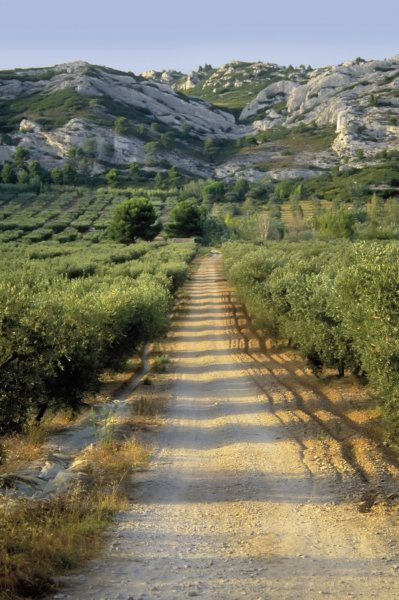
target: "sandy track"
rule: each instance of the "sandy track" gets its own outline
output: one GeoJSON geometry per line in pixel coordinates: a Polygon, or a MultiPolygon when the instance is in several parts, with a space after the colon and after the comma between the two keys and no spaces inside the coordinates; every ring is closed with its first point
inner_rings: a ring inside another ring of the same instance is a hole
{"type": "Polygon", "coordinates": [[[243,334],[227,285],[220,272],[220,256],[205,257],[186,288],[186,304],[180,308],[165,346],[172,359],[170,383],[173,400],[157,439],[151,469],[133,477],[131,509],[120,515],[102,556],[76,577],[67,579],[65,591],[55,597],[72,599],[175,600],[197,596],[208,600],[263,599],[364,598],[399,599],[399,556],[396,542],[398,530],[394,516],[384,509],[362,514],[353,500],[365,493],[368,483],[356,463],[341,451],[339,441],[306,413],[288,404],[298,392],[292,385],[305,385],[301,379],[287,386],[275,363],[250,350],[255,342],[243,334]],[[319,443],[326,454],[321,458],[312,453],[319,443]]]}

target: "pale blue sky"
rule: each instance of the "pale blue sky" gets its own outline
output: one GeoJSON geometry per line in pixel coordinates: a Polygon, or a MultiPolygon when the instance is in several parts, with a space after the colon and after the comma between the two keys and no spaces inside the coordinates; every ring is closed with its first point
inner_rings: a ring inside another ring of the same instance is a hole
{"type": "Polygon", "coordinates": [[[361,56],[367,59],[389,57],[399,53],[399,0],[330,0],[246,0],[240,3],[224,0],[113,0],[107,3],[100,0],[0,0],[0,69],[34,66],[45,66],[79,59],[94,63],[137,72],[152,68],[157,69],[174,68],[188,72],[206,62],[216,66],[234,60],[262,60],[284,64],[320,66],[340,62],[361,56]]]}

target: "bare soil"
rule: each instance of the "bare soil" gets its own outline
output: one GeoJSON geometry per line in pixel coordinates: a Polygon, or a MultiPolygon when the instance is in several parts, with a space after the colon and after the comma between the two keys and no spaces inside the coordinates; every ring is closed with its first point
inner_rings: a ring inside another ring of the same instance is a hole
{"type": "Polygon", "coordinates": [[[267,347],[262,337],[252,332],[244,309],[237,303],[222,274],[219,254],[203,258],[185,289],[185,301],[179,304],[172,328],[164,346],[172,361],[166,377],[172,400],[156,439],[150,469],[132,476],[130,509],[119,515],[115,526],[109,533],[103,555],[89,565],[85,571],[64,580],[65,587],[55,598],[110,600],[178,600],[196,596],[211,600],[312,599],[321,597],[392,600],[399,597],[399,566],[397,494],[399,477],[395,457],[375,439],[376,410],[367,407],[364,392],[350,380],[337,384],[333,377],[322,383],[307,371],[300,359],[293,354],[267,347]]]}

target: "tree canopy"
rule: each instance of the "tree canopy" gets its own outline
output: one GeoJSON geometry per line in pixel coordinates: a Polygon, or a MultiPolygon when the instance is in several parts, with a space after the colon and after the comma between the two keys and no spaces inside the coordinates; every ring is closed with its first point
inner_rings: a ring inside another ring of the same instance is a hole
{"type": "Polygon", "coordinates": [[[109,228],[109,234],[111,238],[118,242],[127,244],[135,242],[139,238],[146,240],[152,240],[161,230],[162,226],[150,201],[143,197],[140,197],[127,200],[118,205],[115,210],[109,228]]]}
{"type": "Polygon", "coordinates": [[[177,236],[190,236],[201,235],[202,231],[201,226],[201,211],[197,204],[197,200],[192,198],[188,198],[190,199],[179,201],[170,213],[166,228],[168,233],[177,236]]]}

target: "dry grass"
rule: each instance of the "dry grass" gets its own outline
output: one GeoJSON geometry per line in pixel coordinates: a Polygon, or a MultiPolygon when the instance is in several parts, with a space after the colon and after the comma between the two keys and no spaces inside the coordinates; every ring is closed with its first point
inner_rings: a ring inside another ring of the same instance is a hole
{"type": "MultiPolygon", "coordinates": [[[[120,439],[122,435],[131,436],[132,430],[143,430],[158,423],[156,416],[162,413],[169,398],[156,381],[152,386],[141,386],[131,397],[132,410],[128,415],[116,417],[105,408],[93,418],[98,431],[97,443],[92,445],[77,457],[74,464],[77,470],[86,472],[85,484],[75,485],[68,493],[43,501],[5,498],[0,509],[0,600],[39,598],[57,589],[56,578],[67,571],[81,566],[83,562],[94,555],[101,547],[103,542],[102,535],[115,513],[127,507],[128,476],[132,471],[145,467],[149,458],[149,449],[135,439],[120,439]]],[[[43,452],[43,445],[49,434],[66,427],[71,421],[68,415],[60,414],[29,430],[25,436],[12,436],[5,441],[7,458],[1,467],[3,471],[9,473],[16,470],[33,459],[40,458],[43,452]]]]}
{"type": "Polygon", "coordinates": [[[152,362],[152,368],[155,373],[165,373],[168,367],[170,360],[168,355],[163,353],[158,353],[153,357],[152,362]]]}
{"type": "Polygon", "coordinates": [[[127,384],[131,378],[141,365],[141,359],[139,355],[136,355],[128,359],[123,369],[117,370],[107,370],[102,373],[99,379],[101,383],[101,393],[95,395],[94,401],[97,403],[102,400],[106,402],[127,384]]]}
{"type": "MultiPolygon", "coordinates": [[[[5,474],[12,473],[22,468],[29,463],[43,456],[45,449],[44,445],[49,436],[56,434],[72,424],[78,424],[87,417],[87,410],[75,415],[69,411],[65,410],[47,414],[41,424],[31,424],[24,434],[15,434],[3,437],[1,441],[3,452],[2,461],[0,461],[0,476],[5,474]]],[[[121,371],[106,371],[100,376],[101,391],[86,398],[85,402],[89,405],[109,402],[110,398],[128,382],[140,364],[140,357],[136,355],[126,362],[125,368],[121,371]]]]}
{"type": "Polygon", "coordinates": [[[12,500],[2,507],[0,518],[0,597],[8,600],[20,598],[38,598],[55,589],[54,577],[64,571],[78,567],[101,547],[103,532],[115,513],[127,506],[125,479],[135,469],[142,468],[148,461],[149,451],[136,440],[103,440],[89,448],[79,459],[79,467],[84,469],[90,477],[90,487],[77,485],[67,493],[45,501],[23,500],[12,500]]]}
{"type": "Polygon", "coordinates": [[[43,455],[44,449],[44,445],[49,436],[52,435],[70,425],[74,420],[70,412],[66,411],[61,411],[53,415],[49,415],[40,425],[34,424],[30,425],[24,434],[16,434],[4,436],[2,440],[2,444],[4,451],[4,458],[0,465],[0,475],[17,471],[30,462],[39,458],[43,455]]]}
{"type": "Polygon", "coordinates": [[[154,417],[163,413],[166,405],[168,401],[168,396],[160,394],[143,393],[138,396],[134,401],[133,405],[133,409],[131,417],[139,416],[142,417],[154,417]]]}
{"type": "Polygon", "coordinates": [[[77,486],[67,494],[47,501],[20,500],[10,506],[0,514],[0,598],[6,599],[29,598],[38,598],[55,589],[54,577],[60,572],[77,567],[97,551],[102,543],[101,534],[115,512],[122,509],[126,503],[117,488],[105,490],[97,489],[89,494],[81,487],[77,486]]]}
{"type": "Polygon", "coordinates": [[[95,481],[97,485],[105,483],[119,484],[124,481],[125,477],[135,469],[142,467],[148,462],[149,454],[149,450],[136,440],[117,441],[112,439],[101,441],[88,449],[84,454],[82,458],[84,469],[95,481]]]}
{"type": "Polygon", "coordinates": [[[31,440],[26,436],[22,435],[13,435],[5,437],[2,441],[2,445],[4,449],[4,460],[0,465],[0,475],[12,472],[22,468],[27,463],[40,457],[43,449],[42,447],[43,441],[31,440]]]}

